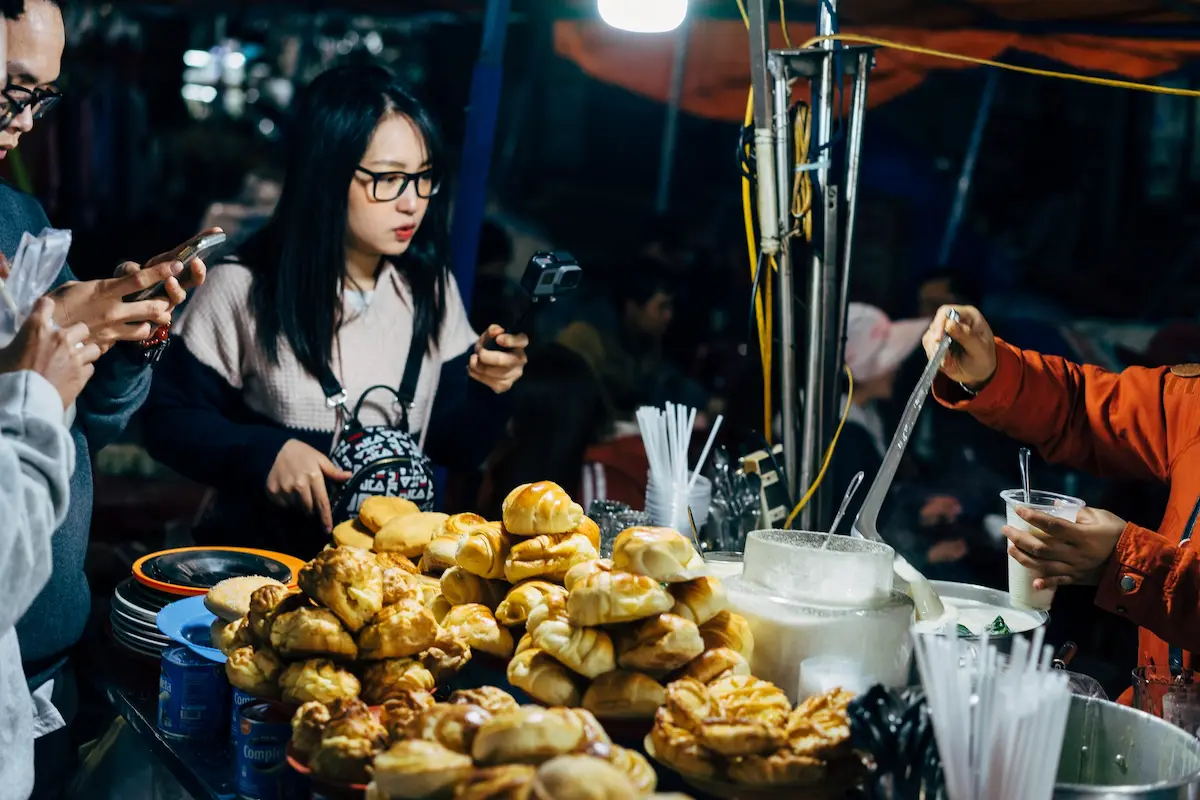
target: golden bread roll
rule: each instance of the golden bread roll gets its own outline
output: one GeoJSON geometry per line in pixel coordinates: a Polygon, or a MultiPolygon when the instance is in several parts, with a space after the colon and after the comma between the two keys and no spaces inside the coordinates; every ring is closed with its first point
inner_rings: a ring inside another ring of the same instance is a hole
{"type": "Polygon", "coordinates": [[[357,632],[383,608],[383,573],[372,554],[353,548],[340,547],[333,550],[323,551],[301,569],[298,582],[305,594],[337,615],[350,631],[357,632]]]}
{"type": "Polygon", "coordinates": [[[247,617],[249,638],[256,644],[269,645],[269,635],[270,625],[280,605],[285,604],[284,610],[290,610],[303,604],[305,600],[302,594],[283,586],[266,585],[252,592],[247,617]]]}
{"type": "Polygon", "coordinates": [[[607,760],[611,754],[612,743],[611,739],[598,719],[588,710],[581,708],[564,708],[559,710],[577,716],[584,728],[584,741],[577,753],[593,756],[607,760]]]}
{"type": "Polygon", "coordinates": [[[337,737],[344,737],[350,739],[362,739],[371,742],[376,751],[381,750],[387,745],[389,735],[387,730],[366,704],[358,697],[342,697],[334,700],[329,704],[330,719],[325,726],[322,740],[337,737]]]}
{"type": "Polygon", "coordinates": [[[385,573],[390,569],[397,569],[407,574],[415,576],[421,573],[416,565],[408,558],[398,553],[392,552],[380,552],[378,553],[373,553],[376,562],[385,573]]]}
{"type": "MultiPolygon", "coordinates": [[[[411,600],[424,604],[425,593],[423,586],[417,579],[415,575],[394,567],[383,568],[383,605],[388,606],[407,600],[411,600]]],[[[384,553],[377,555],[384,556],[399,555],[397,554],[384,553]]]]}
{"type": "Polygon", "coordinates": [[[532,637],[527,631],[518,642],[514,651],[514,655],[520,653],[533,647],[532,641],[532,637]]]}
{"type": "Polygon", "coordinates": [[[850,727],[847,712],[849,704],[855,694],[839,689],[835,690],[810,697],[794,709],[788,717],[786,728],[787,743],[792,752],[801,755],[827,759],[840,754],[849,748],[850,727]]]}
{"type": "Polygon", "coordinates": [[[409,600],[383,608],[358,634],[359,657],[365,660],[377,660],[413,656],[427,649],[435,642],[438,632],[438,625],[432,613],[417,601],[409,600]]]}
{"type": "Polygon", "coordinates": [[[284,663],[273,650],[265,646],[245,646],[231,652],[227,658],[225,669],[226,675],[231,685],[256,697],[271,699],[279,697],[278,679],[284,669],[284,663]]]}
{"type": "Polygon", "coordinates": [[[609,572],[613,569],[611,559],[594,559],[574,565],[564,576],[563,585],[570,592],[578,582],[598,572],[609,572]]]}
{"type": "Polygon", "coordinates": [[[701,654],[705,648],[699,629],[693,622],[672,614],[661,614],[622,631],[617,640],[618,663],[622,668],[656,672],[667,672],[680,668],[701,654]]]}
{"type": "Polygon", "coordinates": [[[408,737],[408,726],[426,709],[431,707],[436,703],[433,695],[425,691],[412,691],[399,693],[384,702],[380,717],[381,722],[387,729],[391,740],[401,740],[408,737]]]}
{"type": "Polygon", "coordinates": [[[566,608],[566,598],[557,593],[545,595],[540,602],[532,608],[526,621],[526,633],[531,636],[542,623],[552,620],[563,622],[570,622],[566,608]]]}
{"type": "Polygon", "coordinates": [[[567,572],[577,564],[597,558],[598,553],[586,536],[576,533],[559,535],[547,534],[539,535],[520,541],[513,545],[504,567],[504,576],[511,584],[534,578],[542,578],[546,580],[561,583],[567,572]]]}
{"type": "Polygon", "coordinates": [[[438,683],[443,683],[452,677],[468,663],[472,656],[471,648],[439,625],[434,643],[418,656],[418,660],[431,672],[438,683]]]}
{"type": "Polygon", "coordinates": [[[515,626],[525,624],[532,609],[538,605],[548,596],[557,596],[566,601],[568,592],[562,587],[547,581],[534,579],[523,582],[513,587],[496,608],[495,616],[502,625],[515,626]]]}
{"type": "Polygon", "coordinates": [[[559,706],[574,707],[580,703],[580,692],[572,673],[559,662],[539,649],[531,647],[516,654],[508,664],[506,672],[509,683],[525,692],[536,701],[548,706],[559,706]]]}
{"type": "Polygon", "coordinates": [[[316,701],[328,704],[339,698],[357,697],[360,689],[359,681],[353,674],[328,659],[312,659],[293,663],[286,668],[279,677],[279,684],[284,702],[299,704],[311,701],[316,701]]]}
{"type": "Polygon", "coordinates": [[[433,675],[415,659],[407,658],[398,658],[369,663],[361,671],[361,695],[363,700],[372,705],[379,705],[390,699],[411,694],[415,692],[432,692],[436,684],[433,675]]]}
{"type": "Polygon", "coordinates": [[[361,523],[372,533],[376,533],[392,520],[399,517],[419,513],[419,507],[407,499],[391,497],[372,496],[365,499],[360,506],[358,516],[361,523]]]}
{"type": "Polygon", "coordinates": [[[505,575],[505,562],[513,545],[513,540],[504,532],[499,522],[485,522],[471,528],[460,538],[456,555],[456,564],[471,573],[488,579],[502,579],[505,575]]]}
{"type": "Polygon", "coordinates": [[[237,620],[227,623],[220,619],[215,620],[210,629],[210,636],[213,646],[227,656],[234,650],[253,644],[249,629],[249,622],[247,617],[242,617],[237,620]]]}
{"type": "Polygon", "coordinates": [[[513,696],[496,686],[482,686],[477,688],[457,690],[450,695],[448,701],[452,704],[460,704],[475,705],[483,708],[493,715],[516,709],[519,705],[513,696]]]}
{"type": "Polygon", "coordinates": [[[436,622],[440,625],[453,607],[451,603],[443,594],[439,593],[426,606],[432,613],[436,622]]]}
{"type": "Polygon", "coordinates": [[[379,791],[389,798],[403,800],[428,797],[451,790],[456,785],[470,776],[473,770],[472,759],[468,756],[454,752],[435,742],[420,740],[406,740],[394,744],[387,750],[375,757],[373,768],[374,782],[379,791]]]}
{"type": "Polygon", "coordinates": [[[630,800],[641,795],[626,774],[605,760],[586,755],[561,755],[541,765],[534,778],[533,797],[537,800],[630,800]]]}
{"type": "Polygon", "coordinates": [[[684,776],[704,778],[716,777],[717,769],[713,755],[702,746],[692,732],[678,724],[670,710],[664,706],[656,712],[655,721],[650,736],[656,758],[684,776]]]}
{"type": "Polygon", "coordinates": [[[706,575],[704,561],[686,537],[673,529],[661,527],[633,527],[621,532],[613,542],[613,570],[621,570],[649,576],[661,582],[669,583],[686,582],[706,575]]]}
{"type": "Polygon", "coordinates": [[[772,754],[763,756],[748,756],[732,760],[728,768],[729,777],[738,783],[750,786],[802,785],[816,785],[825,780],[827,774],[826,763],[818,759],[797,755],[786,750],[782,750],[772,754]]]}
{"type": "Polygon", "coordinates": [[[467,644],[473,649],[502,658],[510,658],[514,648],[514,642],[509,631],[498,623],[492,613],[486,606],[479,604],[454,606],[444,619],[442,625],[451,635],[467,644]]]}
{"type": "Polygon", "coordinates": [[[759,721],[770,725],[782,727],[786,725],[792,706],[786,695],[780,688],[769,682],[752,676],[732,676],[720,680],[707,687],[710,695],[722,709],[722,717],[732,721],[759,721]]]}
{"type": "Polygon", "coordinates": [[[707,650],[687,664],[676,677],[681,678],[693,678],[706,685],[732,675],[751,675],[749,662],[738,652],[729,648],[722,647],[707,650]]]}
{"type": "Polygon", "coordinates": [[[582,699],[582,707],[603,719],[652,719],[658,707],[665,702],[666,690],[659,682],[644,674],[626,670],[616,670],[598,676],[588,688],[582,699]]]}
{"type": "Polygon", "coordinates": [[[696,733],[705,723],[722,718],[723,710],[706,686],[693,679],[682,679],[673,682],[666,687],[666,697],[663,705],[671,714],[672,724],[696,733]]]}
{"type": "Polygon", "coordinates": [[[482,764],[505,764],[518,763],[539,764],[555,756],[576,751],[586,742],[586,733],[582,720],[567,709],[545,709],[534,706],[522,706],[516,710],[496,715],[477,732],[472,749],[473,759],[482,764]]]}
{"type": "Polygon", "coordinates": [[[436,532],[440,530],[449,516],[438,512],[419,512],[393,518],[377,531],[374,538],[374,550],[381,552],[398,552],[411,559],[421,557],[426,547],[432,540],[436,532]]]}
{"type": "Polygon", "coordinates": [[[674,605],[674,599],[658,582],[651,578],[626,572],[607,572],[599,571],[592,574],[575,583],[570,592],[567,604],[569,618],[572,623],[579,626],[593,626],[624,623],[652,617],[667,611],[674,605]]]}
{"type": "Polygon", "coordinates": [[[271,626],[270,633],[271,646],[282,656],[290,660],[302,659],[314,656],[324,656],[338,660],[354,660],[358,654],[358,648],[349,632],[345,630],[337,616],[327,609],[308,606],[277,615],[271,626]]]}
{"type": "Polygon", "coordinates": [[[784,729],[780,726],[757,721],[733,720],[710,721],[701,727],[697,734],[698,741],[708,750],[729,758],[768,754],[780,749],[788,742],[784,729]]]}
{"type": "Polygon", "coordinates": [[[291,721],[292,732],[291,746],[303,757],[309,756],[319,745],[331,716],[328,707],[322,703],[311,701],[300,706],[295,713],[291,721]]]}
{"type": "Polygon", "coordinates": [[[674,604],[670,611],[674,614],[689,620],[698,625],[704,624],[721,612],[728,608],[728,599],[721,581],[716,577],[706,576],[688,582],[671,584],[670,592],[674,599],[674,604]]]}
{"type": "Polygon", "coordinates": [[[498,580],[490,580],[472,573],[460,565],[447,569],[441,576],[441,594],[454,606],[473,604],[482,604],[491,610],[496,608],[510,588],[508,583],[498,580]]]}
{"type": "Polygon", "coordinates": [[[440,578],[429,575],[422,574],[415,577],[422,595],[421,600],[422,604],[429,605],[441,592],[440,578]]]}
{"type": "Polygon", "coordinates": [[[613,642],[608,633],[600,629],[574,626],[562,619],[549,619],[537,626],[531,633],[534,647],[544,651],[577,673],[590,679],[616,668],[613,642]]]}
{"type": "Polygon", "coordinates": [[[309,758],[309,766],[313,774],[330,782],[347,783],[363,783],[369,779],[369,768],[376,754],[375,746],[370,740],[356,738],[326,736],[322,739],[319,745],[309,758]]]}
{"type": "Polygon", "coordinates": [[[207,610],[226,622],[233,622],[249,613],[251,597],[256,590],[264,586],[273,586],[285,588],[283,584],[274,579],[260,576],[240,576],[220,581],[208,591],[203,602],[207,610]]]}
{"type": "Polygon", "coordinates": [[[425,547],[419,563],[421,573],[436,575],[451,567],[456,565],[456,557],[459,541],[459,537],[441,536],[435,536],[425,547]]]}
{"type": "Polygon", "coordinates": [[[609,760],[611,764],[622,771],[633,783],[641,796],[651,795],[657,787],[657,776],[649,762],[641,753],[613,744],[609,760]]]}
{"type": "Polygon", "coordinates": [[[601,534],[598,524],[588,517],[584,516],[579,525],[573,532],[580,533],[586,536],[592,544],[595,549],[599,552],[601,544],[600,540],[601,534]]]}
{"type": "Polygon", "coordinates": [[[700,626],[700,633],[703,640],[705,649],[729,648],[738,653],[748,661],[752,660],[754,649],[754,639],[749,625],[745,618],[727,610],[719,613],[709,621],[700,626]]]}
{"type": "Polygon", "coordinates": [[[423,711],[410,724],[408,730],[408,738],[436,741],[454,752],[469,754],[474,738],[478,731],[493,715],[481,707],[469,704],[437,703],[423,711]]]}
{"type": "Polygon", "coordinates": [[[552,482],[543,481],[519,486],[510,492],[502,504],[503,524],[508,533],[519,536],[532,536],[540,534],[560,534],[572,531],[579,527],[584,517],[582,507],[573,501],[562,487],[552,482]]]}
{"type": "Polygon", "coordinates": [[[357,517],[343,522],[335,526],[332,532],[332,538],[335,546],[342,546],[353,547],[369,551],[373,549],[373,533],[357,517]]]}
{"type": "Polygon", "coordinates": [[[455,791],[454,800],[529,800],[536,768],[529,765],[504,765],[490,768],[477,769],[465,780],[457,785],[455,791]]]}

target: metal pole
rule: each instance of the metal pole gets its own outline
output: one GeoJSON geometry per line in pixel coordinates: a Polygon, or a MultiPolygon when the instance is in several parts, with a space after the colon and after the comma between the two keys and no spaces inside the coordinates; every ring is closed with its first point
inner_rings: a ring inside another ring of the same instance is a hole
{"type": "Polygon", "coordinates": [[[938,266],[943,267],[947,265],[965,212],[967,200],[984,134],[991,111],[1000,75],[1000,70],[994,69],[989,71],[958,180],[954,199],[939,253],[938,266]]]}
{"type": "Polygon", "coordinates": [[[749,21],[751,83],[753,92],[753,118],[755,129],[770,128],[771,112],[770,78],[767,65],[768,44],[768,33],[765,0],[751,0],[746,3],[749,21]]]}
{"type": "Polygon", "coordinates": [[[780,237],[780,251],[777,261],[779,277],[780,353],[782,439],[789,492],[793,498],[797,498],[797,404],[798,398],[795,386],[796,363],[795,354],[796,335],[794,317],[793,263],[791,257],[791,238],[788,234],[792,227],[791,208],[793,166],[789,101],[790,97],[788,68],[784,59],[772,58],[770,65],[774,78],[774,113],[773,124],[775,152],[775,171],[780,237]]]}
{"type": "Polygon", "coordinates": [[[656,212],[661,215],[667,212],[669,205],[670,185],[672,176],[678,132],[678,116],[683,92],[690,38],[690,17],[686,17],[677,34],[668,105],[663,135],[656,202],[656,212]]]}

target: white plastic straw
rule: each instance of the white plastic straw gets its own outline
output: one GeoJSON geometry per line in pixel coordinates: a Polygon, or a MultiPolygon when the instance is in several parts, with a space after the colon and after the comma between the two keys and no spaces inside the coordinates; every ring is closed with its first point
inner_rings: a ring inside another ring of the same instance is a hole
{"type": "MultiPolygon", "coordinates": [[[[690,481],[687,458],[697,411],[689,407],[668,402],[665,409],[650,407],[639,408],[636,415],[650,467],[650,482],[661,496],[669,499],[670,525],[691,529],[689,525],[683,525],[680,521],[689,505],[690,493],[696,478],[690,481]]],[[[711,436],[701,460],[706,456],[712,440],[711,436]]]]}
{"type": "Polygon", "coordinates": [[[707,440],[702,450],[691,477],[687,485],[687,490],[686,495],[690,498],[692,490],[699,478],[704,465],[715,440],[723,420],[723,415],[718,415],[715,420],[707,440]]]}

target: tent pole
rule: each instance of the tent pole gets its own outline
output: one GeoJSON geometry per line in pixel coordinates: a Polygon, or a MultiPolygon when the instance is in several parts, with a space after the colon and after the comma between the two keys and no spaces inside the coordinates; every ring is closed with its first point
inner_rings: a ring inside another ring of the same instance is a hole
{"type": "Polygon", "coordinates": [[[951,255],[966,208],[967,201],[975,170],[984,134],[992,109],[1001,71],[997,69],[990,69],[988,74],[977,112],[973,128],[956,187],[953,203],[939,252],[938,267],[944,267],[949,264],[951,255]]]}

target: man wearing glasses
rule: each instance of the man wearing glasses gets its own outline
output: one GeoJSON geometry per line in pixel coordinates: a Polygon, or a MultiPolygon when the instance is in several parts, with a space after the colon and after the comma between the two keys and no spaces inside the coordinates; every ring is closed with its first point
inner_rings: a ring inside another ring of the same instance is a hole
{"type": "MultiPolygon", "coordinates": [[[[114,279],[80,282],[65,266],[52,293],[55,322],[62,327],[84,322],[90,330],[89,341],[104,354],[96,363],[94,377],[79,397],[71,431],[76,457],[66,518],[52,538],[53,573],[49,582],[17,626],[25,672],[40,713],[36,722],[36,798],[58,797],[74,772],[78,754],[67,728],[77,709],[76,683],[66,656],[82,635],[90,610],[90,595],[83,569],[91,518],[93,489],[89,454],[116,439],[146,397],[150,383],[150,364],[163,345],[165,326],[170,323],[172,309],[186,297],[185,290],[203,281],[205,267],[198,260],[191,263],[186,274],[174,251],[153,258],[145,267],[131,263],[121,264],[114,279]],[[124,297],[165,281],[166,297],[126,303],[124,297]]],[[[62,14],[55,0],[27,0],[23,15],[7,19],[7,84],[0,96],[0,157],[4,159],[62,97],[55,88],[66,40],[62,14]]],[[[36,235],[50,224],[38,201],[0,182],[0,252],[13,256],[25,231],[36,235]]]]}

